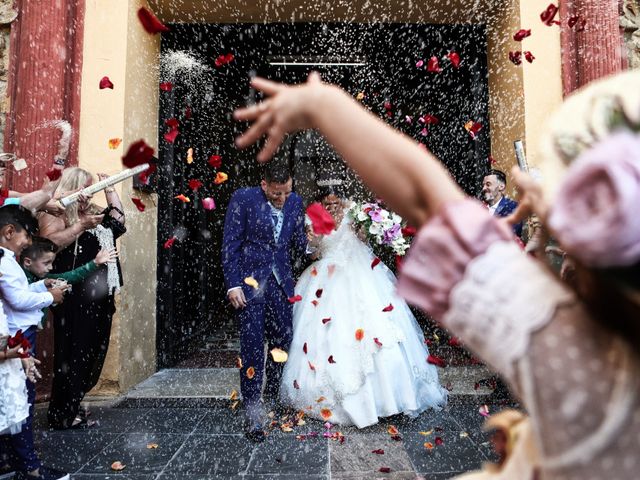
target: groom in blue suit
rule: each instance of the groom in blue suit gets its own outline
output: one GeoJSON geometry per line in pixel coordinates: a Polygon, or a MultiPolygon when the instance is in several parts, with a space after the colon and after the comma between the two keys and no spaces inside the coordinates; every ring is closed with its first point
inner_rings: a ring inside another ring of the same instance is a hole
{"type": "Polygon", "coordinates": [[[240,370],[241,391],[245,408],[247,436],[255,441],[262,441],[264,437],[263,423],[266,417],[261,400],[263,378],[266,374],[265,400],[271,402],[277,401],[283,364],[274,362],[269,355],[265,367],[264,342],[268,342],[268,350],[278,348],[288,351],[292,338],[292,305],[295,283],[292,271],[292,259],[302,258],[306,252],[307,242],[304,224],[304,211],[302,199],[292,191],[292,179],[288,168],[273,162],[267,165],[260,187],[244,188],[234,192],[226,211],[222,249],[222,258],[225,281],[229,300],[238,313],[240,324],[240,337],[242,366],[240,370]]]}

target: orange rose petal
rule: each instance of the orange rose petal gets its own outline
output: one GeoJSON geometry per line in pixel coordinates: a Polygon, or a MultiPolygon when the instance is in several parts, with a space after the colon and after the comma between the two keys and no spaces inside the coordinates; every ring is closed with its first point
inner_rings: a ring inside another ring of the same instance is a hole
{"type": "Polygon", "coordinates": [[[242,359],[239,357],[237,357],[235,362],[236,368],[237,368],[241,369],[243,365],[242,363],[242,359]]]}
{"type": "Polygon", "coordinates": [[[115,471],[120,471],[126,468],[126,465],[119,461],[116,461],[111,464],[111,469],[115,471]]]}
{"type": "Polygon", "coordinates": [[[233,389],[230,395],[230,400],[237,400],[238,398],[238,392],[234,389],[233,389]]]}
{"type": "Polygon", "coordinates": [[[316,403],[320,403],[326,400],[327,399],[323,396],[320,396],[317,400],[316,398],[316,403]]]}
{"type": "Polygon", "coordinates": [[[214,182],[215,184],[219,184],[223,183],[228,180],[228,176],[226,173],[222,172],[218,172],[215,177],[214,182]]]}
{"type": "Polygon", "coordinates": [[[395,426],[391,425],[390,425],[387,430],[387,432],[391,435],[398,435],[399,433],[398,429],[395,426]]]}
{"type": "Polygon", "coordinates": [[[108,142],[109,149],[110,149],[114,150],[118,148],[122,142],[122,139],[120,138],[110,138],[108,142]]]}
{"type": "Polygon", "coordinates": [[[190,201],[190,199],[186,196],[182,194],[175,196],[174,198],[179,200],[185,203],[189,203],[190,201]]]}
{"type": "Polygon", "coordinates": [[[332,415],[332,414],[331,410],[327,408],[323,408],[320,412],[321,415],[324,420],[328,420],[332,415]]]}
{"type": "Polygon", "coordinates": [[[355,333],[355,337],[357,341],[361,341],[364,337],[364,331],[362,328],[358,328],[355,333]]]}
{"type": "Polygon", "coordinates": [[[156,443],[151,443],[147,444],[147,449],[156,449],[160,446],[156,443]]]}
{"type": "Polygon", "coordinates": [[[423,444],[424,448],[428,450],[432,450],[434,447],[434,446],[431,442],[427,442],[423,444]]]}
{"type": "Polygon", "coordinates": [[[246,373],[247,378],[249,379],[253,379],[255,375],[255,371],[254,367],[248,367],[246,373]]]}

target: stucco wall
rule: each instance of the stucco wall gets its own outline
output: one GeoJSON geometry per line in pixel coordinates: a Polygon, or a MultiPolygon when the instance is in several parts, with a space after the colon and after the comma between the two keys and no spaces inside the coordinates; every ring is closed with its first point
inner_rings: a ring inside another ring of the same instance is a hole
{"type": "MultiPolygon", "coordinates": [[[[154,147],[157,142],[158,73],[159,37],[146,34],[140,25],[136,13],[142,2],[135,0],[128,1],[127,8],[115,8],[108,0],[88,0],[86,4],[83,70],[82,74],[80,138],[79,143],[79,165],[95,174],[101,172],[111,174],[122,170],[121,157],[125,148],[134,141],[143,138],[154,147]],[[98,90],[99,80],[106,75],[114,83],[114,89],[98,90]],[[122,138],[122,144],[115,150],[108,149],[109,138],[122,138]]],[[[111,394],[123,391],[155,372],[156,214],[155,199],[132,191],[130,180],[117,186],[127,217],[127,234],[121,239],[119,247],[125,285],[117,301],[118,308],[114,320],[109,351],[101,380],[92,393],[111,394]],[[147,207],[142,213],[137,210],[129,198],[134,195],[142,198],[147,207]]],[[[103,195],[97,195],[95,200],[104,202],[103,195]]]]}

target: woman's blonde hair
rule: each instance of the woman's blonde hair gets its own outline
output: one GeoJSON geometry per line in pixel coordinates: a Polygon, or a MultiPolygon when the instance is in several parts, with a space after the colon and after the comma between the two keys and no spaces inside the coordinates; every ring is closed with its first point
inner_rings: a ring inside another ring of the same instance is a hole
{"type": "MultiPolygon", "coordinates": [[[[89,180],[93,180],[93,176],[90,172],[78,167],[73,167],[64,169],[59,183],[55,191],[55,195],[63,194],[76,191],[84,187],[89,180]]],[[[78,203],[76,202],[66,207],[65,212],[65,222],[68,227],[74,224],[79,220],[78,203]]],[[[90,204],[88,211],[91,213],[100,211],[100,208],[96,205],[90,204]]]]}

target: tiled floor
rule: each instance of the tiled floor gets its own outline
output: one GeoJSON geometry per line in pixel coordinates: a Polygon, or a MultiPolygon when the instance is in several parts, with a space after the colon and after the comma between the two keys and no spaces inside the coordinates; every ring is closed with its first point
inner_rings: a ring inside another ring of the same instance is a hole
{"type": "Polygon", "coordinates": [[[442,412],[427,412],[415,419],[396,417],[364,429],[333,427],[331,431],[340,430],[345,436],[344,443],[323,437],[324,427],[321,422],[310,420],[290,433],[272,430],[263,444],[253,444],[243,436],[241,413],[225,407],[211,408],[94,408],[92,417],[99,421],[99,427],[82,431],[55,432],[43,429],[43,410],[39,409],[36,420],[38,449],[45,464],[73,472],[73,478],[88,480],[119,478],[132,480],[225,479],[263,480],[272,479],[304,479],[367,480],[380,478],[441,480],[480,466],[490,453],[485,435],[479,429],[482,421],[477,405],[450,406],[442,412]],[[393,440],[387,430],[392,423],[399,429],[401,440],[393,440]],[[424,447],[425,441],[434,443],[437,435],[444,442],[430,450],[424,447]],[[127,467],[119,472],[111,471],[111,464],[116,461],[124,463],[127,467]],[[295,435],[306,434],[319,431],[319,436],[297,439],[295,435]],[[391,468],[391,473],[380,473],[381,466],[391,468]],[[371,453],[379,449],[384,450],[384,454],[371,453]],[[151,444],[157,444],[157,448],[147,448],[151,444]]]}

